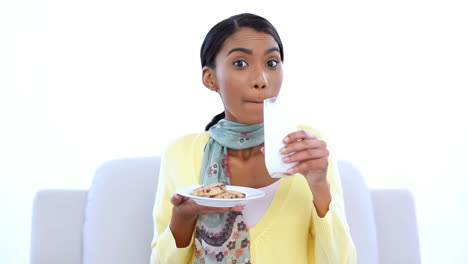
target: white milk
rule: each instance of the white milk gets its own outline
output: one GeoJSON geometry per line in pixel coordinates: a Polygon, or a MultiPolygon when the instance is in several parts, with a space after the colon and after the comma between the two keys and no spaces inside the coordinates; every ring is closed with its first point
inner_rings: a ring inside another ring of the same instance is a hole
{"type": "Polygon", "coordinates": [[[290,176],[287,172],[288,169],[296,165],[299,162],[288,163],[284,163],[281,158],[287,155],[282,155],[279,151],[284,145],[283,140],[288,134],[297,130],[297,126],[288,112],[285,106],[275,97],[275,98],[264,99],[264,115],[265,159],[267,169],[270,175],[275,178],[290,176]]]}

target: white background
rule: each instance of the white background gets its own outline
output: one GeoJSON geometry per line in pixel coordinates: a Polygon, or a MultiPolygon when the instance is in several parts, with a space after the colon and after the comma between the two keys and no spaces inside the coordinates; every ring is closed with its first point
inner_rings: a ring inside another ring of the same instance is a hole
{"type": "Polygon", "coordinates": [[[468,209],[466,191],[468,187],[468,109],[465,91],[468,87],[468,10],[466,1],[423,1],[409,0],[379,1],[329,1],[304,5],[290,1],[230,1],[223,4],[219,1],[201,1],[21,0],[0,0],[0,263],[27,263],[32,200],[36,191],[43,188],[88,188],[97,165],[107,160],[122,157],[159,155],[167,142],[178,135],[201,131],[212,116],[223,110],[219,97],[202,86],[199,49],[205,35],[212,25],[233,14],[251,12],[265,16],[277,27],[285,46],[285,79],[281,95],[295,104],[302,118],[325,133],[336,158],[350,160],[359,168],[371,188],[409,188],[415,197],[423,263],[468,263],[468,209]]]}

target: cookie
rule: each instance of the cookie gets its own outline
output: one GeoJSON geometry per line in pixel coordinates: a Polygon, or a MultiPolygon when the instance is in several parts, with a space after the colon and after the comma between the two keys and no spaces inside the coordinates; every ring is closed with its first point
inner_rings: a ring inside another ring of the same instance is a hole
{"type": "Polygon", "coordinates": [[[228,190],[224,192],[216,195],[212,196],[212,198],[223,198],[227,199],[240,198],[244,198],[246,197],[245,193],[235,191],[231,190],[228,190]]]}
{"type": "Polygon", "coordinates": [[[208,197],[220,194],[226,191],[226,187],[224,183],[212,183],[214,184],[205,185],[198,188],[197,188],[190,193],[195,196],[208,197]]]}

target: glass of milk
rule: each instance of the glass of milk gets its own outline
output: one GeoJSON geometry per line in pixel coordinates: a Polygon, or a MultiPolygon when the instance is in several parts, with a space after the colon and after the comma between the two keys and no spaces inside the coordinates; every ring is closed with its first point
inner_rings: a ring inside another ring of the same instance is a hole
{"type": "Polygon", "coordinates": [[[284,103],[276,97],[263,100],[264,113],[264,135],[265,161],[267,169],[271,177],[277,178],[291,176],[286,170],[294,166],[299,162],[286,163],[282,161],[282,157],[287,156],[280,153],[280,149],[284,146],[283,139],[289,134],[297,130],[297,124],[293,121],[295,120],[284,103]]]}

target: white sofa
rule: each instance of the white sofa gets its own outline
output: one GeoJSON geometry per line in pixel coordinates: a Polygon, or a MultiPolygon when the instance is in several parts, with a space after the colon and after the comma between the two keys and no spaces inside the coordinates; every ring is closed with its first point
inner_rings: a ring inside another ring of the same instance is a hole
{"type": "MultiPolygon", "coordinates": [[[[33,208],[30,258],[32,264],[124,264],[149,263],[150,245],[153,233],[152,218],[152,209],[158,178],[160,159],[155,157],[116,160],[110,161],[102,165],[97,171],[92,185],[89,190],[41,190],[36,195],[33,208]]],[[[353,239],[356,246],[359,264],[420,264],[419,243],[413,198],[407,190],[369,190],[359,173],[349,162],[339,161],[338,165],[342,180],[347,217],[353,239]]]]}

